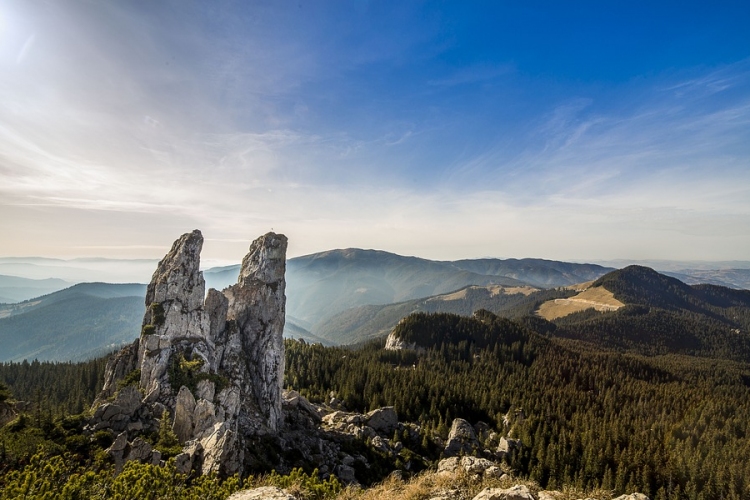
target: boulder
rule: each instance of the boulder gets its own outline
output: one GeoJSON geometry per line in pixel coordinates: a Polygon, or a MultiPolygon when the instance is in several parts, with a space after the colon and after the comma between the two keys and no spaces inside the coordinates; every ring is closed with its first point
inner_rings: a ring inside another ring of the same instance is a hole
{"type": "Polygon", "coordinates": [[[502,437],[499,440],[498,446],[495,452],[495,456],[500,460],[508,455],[513,453],[521,448],[524,444],[518,439],[513,439],[502,437]]]}
{"type": "Polygon", "coordinates": [[[283,392],[282,399],[282,406],[287,410],[297,409],[302,410],[314,420],[315,422],[320,423],[322,418],[316,407],[310,403],[307,399],[300,395],[297,391],[291,390],[287,390],[283,392]]]}
{"type": "Polygon", "coordinates": [[[495,464],[487,459],[470,456],[463,456],[460,461],[460,465],[468,472],[472,474],[484,475],[485,471],[491,467],[493,467],[495,464]]]}
{"type": "Polygon", "coordinates": [[[641,493],[631,493],[633,494],[626,495],[622,495],[614,499],[615,500],[649,500],[649,498],[645,495],[641,493]]]}
{"type": "Polygon", "coordinates": [[[391,435],[398,427],[398,417],[393,407],[386,407],[374,410],[366,414],[366,425],[373,429],[377,432],[382,434],[391,435]]]}
{"type": "Polygon", "coordinates": [[[269,486],[245,490],[236,492],[229,497],[228,500],[296,500],[293,496],[276,487],[269,486]]]}
{"type": "Polygon", "coordinates": [[[479,442],[472,426],[466,420],[459,418],[453,420],[444,452],[446,456],[455,456],[462,453],[469,454],[479,447],[479,442]]]}
{"type": "Polygon", "coordinates": [[[144,440],[140,437],[138,437],[130,444],[130,448],[126,458],[127,461],[134,460],[144,462],[151,459],[152,450],[152,446],[148,442],[144,440]]]}
{"type": "Polygon", "coordinates": [[[175,404],[174,419],[172,429],[182,444],[193,436],[193,429],[194,425],[193,420],[196,404],[196,400],[191,392],[186,386],[182,386],[177,396],[175,404]]]}
{"type": "Polygon", "coordinates": [[[347,484],[351,484],[356,482],[355,472],[354,468],[348,465],[341,464],[336,467],[334,471],[335,474],[342,483],[347,484]]]}
{"type": "Polygon", "coordinates": [[[525,485],[516,485],[508,489],[494,488],[487,488],[475,496],[472,500],[535,500],[534,497],[525,485]]]}
{"type": "Polygon", "coordinates": [[[462,469],[471,474],[482,476],[495,477],[501,477],[503,473],[502,470],[489,460],[471,456],[465,456],[463,457],[451,457],[439,461],[437,468],[437,474],[445,474],[454,473],[460,469],[462,469]]]}
{"type": "Polygon", "coordinates": [[[110,447],[104,451],[112,457],[115,464],[115,470],[118,474],[122,470],[125,460],[125,458],[129,445],[126,432],[120,432],[110,447]]]}
{"type": "Polygon", "coordinates": [[[439,461],[437,468],[437,474],[446,474],[453,473],[457,471],[460,464],[460,459],[457,457],[451,457],[439,461]]]}

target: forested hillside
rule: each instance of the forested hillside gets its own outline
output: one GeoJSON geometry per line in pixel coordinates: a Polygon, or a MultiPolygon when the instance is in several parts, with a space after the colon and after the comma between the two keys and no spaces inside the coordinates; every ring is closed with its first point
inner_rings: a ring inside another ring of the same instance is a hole
{"type": "Polygon", "coordinates": [[[712,285],[688,285],[644,267],[632,266],[604,275],[591,286],[604,287],[627,305],[616,311],[602,313],[590,310],[557,319],[550,327],[554,335],[586,341],[602,348],[615,348],[648,355],[669,354],[682,354],[750,362],[750,291],[733,289],[712,285]]]}
{"type": "Polygon", "coordinates": [[[601,487],[618,491],[641,491],[654,498],[748,498],[750,464],[750,364],[677,355],[646,357],[590,348],[576,342],[547,338],[484,312],[476,320],[445,314],[411,316],[400,326],[401,334],[427,349],[422,355],[411,351],[384,351],[380,342],[354,350],[287,343],[287,382],[314,400],[324,400],[332,390],[349,408],[365,410],[392,403],[403,418],[417,421],[444,437],[453,417],[489,423],[491,427],[523,440],[523,451],[509,460],[513,468],[550,488],[570,484],[586,488],[601,487]],[[504,423],[510,415],[510,428],[504,423]]]}

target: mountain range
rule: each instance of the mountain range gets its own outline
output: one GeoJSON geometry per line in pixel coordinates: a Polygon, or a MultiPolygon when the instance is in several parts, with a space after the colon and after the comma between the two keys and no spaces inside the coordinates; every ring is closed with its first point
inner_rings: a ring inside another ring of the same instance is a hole
{"type": "MultiPolygon", "coordinates": [[[[326,345],[350,344],[386,335],[404,317],[414,312],[448,312],[467,315],[478,309],[486,309],[494,313],[517,318],[532,315],[548,300],[575,300],[575,285],[599,279],[616,270],[593,264],[580,264],[538,259],[485,259],[450,261],[434,261],[374,250],[344,249],[329,251],[291,259],[287,263],[287,307],[286,336],[326,345]]],[[[134,339],[138,333],[143,313],[145,285],[90,283],[80,284],[20,303],[0,305],[0,361],[28,359],[53,360],[85,359],[134,339]]],[[[236,281],[239,266],[224,266],[203,271],[207,287],[221,289],[236,281]]],[[[18,284],[34,291],[33,286],[65,286],[63,281],[38,281],[9,277],[0,279],[0,286],[18,284]]],[[[575,338],[574,327],[568,326],[565,334],[575,338]]],[[[719,314],[714,310],[703,310],[707,315],[719,314]]]]}
{"type": "Polygon", "coordinates": [[[24,359],[67,361],[80,361],[103,355],[134,339],[139,333],[144,308],[145,284],[132,284],[83,283],[34,299],[15,304],[0,304],[0,361],[20,361],[24,359]]]}

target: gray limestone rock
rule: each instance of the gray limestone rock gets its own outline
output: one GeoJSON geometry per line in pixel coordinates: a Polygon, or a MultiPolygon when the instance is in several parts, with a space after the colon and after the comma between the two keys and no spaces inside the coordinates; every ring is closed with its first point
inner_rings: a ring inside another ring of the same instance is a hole
{"type": "Polygon", "coordinates": [[[232,431],[225,422],[215,424],[213,428],[206,431],[206,435],[200,442],[203,449],[203,456],[202,473],[207,474],[213,472],[220,472],[225,471],[230,472],[239,471],[242,459],[241,452],[237,446],[237,435],[232,431]]]}
{"type": "Polygon", "coordinates": [[[470,456],[465,456],[461,458],[460,465],[468,472],[472,474],[484,475],[485,471],[494,466],[495,464],[487,459],[470,456]]]}
{"type": "Polygon", "coordinates": [[[213,348],[208,339],[209,331],[209,317],[203,307],[205,284],[200,268],[200,253],[204,239],[199,230],[181,236],[173,245],[169,253],[160,261],[147,288],[145,303],[146,307],[138,351],[138,366],[141,371],[140,386],[150,393],[154,387],[159,387],[158,400],[171,408],[174,399],[168,373],[169,365],[177,360],[172,358],[179,354],[194,361],[201,357],[202,369],[209,370],[213,348]]]}
{"type": "Polygon", "coordinates": [[[525,485],[516,485],[508,489],[494,488],[487,488],[475,496],[473,500],[535,500],[533,495],[525,485]]]}
{"type": "Polygon", "coordinates": [[[186,475],[189,474],[192,469],[193,464],[192,462],[192,458],[189,453],[183,452],[175,456],[175,471],[180,474],[186,475]]]}
{"type": "Polygon", "coordinates": [[[499,440],[498,446],[495,453],[498,458],[502,458],[511,453],[521,448],[523,443],[517,439],[513,439],[502,437],[499,440]]]}
{"type": "MultiPolygon", "coordinates": [[[[198,230],[180,236],[158,266],[147,289],[142,331],[138,342],[120,352],[108,363],[105,397],[111,397],[119,380],[136,368],[140,369],[140,386],[145,398],[135,386],[124,387],[113,401],[99,406],[88,426],[89,430],[108,429],[118,432],[128,429],[132,436],[142,431],[152,431],[165,410],[173,417],[173,431],[183,443],[195,442],[202,450],[198,455],[183,449],[189,456],[180,458],[181,467],[231,474],[242,470],[246,438],[276,433],[282,421],[281,393],[284,367],[285,274],[287,238],[270,232],[254,241],[243,261],[237,284],[221,292],[211,289],[204,299],[205,283],[200,268],[200,253],[204,239],[198,230]]],[[[129,443],[124,435],[123,449],[112,448],[116,461],[128,458],[129,443]]],[[[311,419],[320,418],[316,409],[303,398],[296,403],[308,412],[311,419]]],[[[152,458],[139,443],[131,456],[140,460],[152,458]]]]}
{"type": "Polygon", "coordinates": [[[470,453],[479,447],[479,443],[473,427],[465,420],[460,418],[455,418],[452,423],[445,449],[446,456],[454,456],[463,453],[470,453]]]}
{"type": "Polygon", "coordinates": [[[193,417],[196,405],[196,401],[190,390],[186,386],[182,386],[177,396],[175,404],[174,419],[172,429],[182,444],[193,436],[193,425],[194,427],[193,417]]]}
{"type": "Polygon", "coordinates": [[[456,473],[460,468],[471,474],[482,476],[495,477],[500,477],[503,471],[492,462],[486,459],[470,456],[462,457],[451,457],[439,461],[437,468],[437,473],[442,475],[456,473]]]}
{"type": "Polygon", "coordinates": [[[437,474],[444,474],[453,473],[457,471],[460,464],[459,457],[450,457],[439,461],[437,468],[437,474]]]}
{"type": "Polygon", "coordinates": [[[195,406],[195,409],[192,417],[193,423],[193,436],[198,439],[204,437],[213,427],[217,423],[216,408],[214,404],[205,399],[200,399],[195,406]]]}
{"type": "Polygon", "coordinates": [[[103,387],[94,403],[94,407],[98,406],[114,395],[117,389],[117,382],[124,379],[128,374],[137,368],[138,339],[132,344],[127,346],[116,353],[108,359],[105,371],[103,387]]]}
{"type": "Polygon", "coordinates": [[[341,464],[336,467],[334,472],[337,477],[345,484],[351,484],[356,482],[355,472],[354,468],[348,465],[341,464]]]}
{"type": "Polygon", "coordinates": [[[266,430],[274,433],[282,421],[281,399],[284,367],[284,355],[283,332],[285,320],[285,278],[287,237],[272,233],[268,233],[253,242],[242,263],[238,283],[223,291],[228,299],[227,320],[234,324],[234,330],[230,332],[227,346],[221,368],[235,375],[231,378],[238,381],[243,417],[239,419],[238,431],[241,435],[261,433],[266,430]],[[257,413],[260,418],[252,418],[257,413]]]}
{"type": "Polygon", "coordinates": [[[282,395],[282,405],[285,410],[298,409],[304,410],[313,420],[319,423],[323,420],[316,407],[309,402],[306,398],[300,395],[297,391],[291,390],[285,390],[282,395]]]}
{"type": "Polygon", "coordinates": [[[138,436],[130,445],[130,449],[127,455],[126,460],[128,461],[132,460],[143,461],[150,460],[152,452],[152,446],[147,442],[138,436]]]}
{"type": "Polygon", "coordinates": [[[626,495],[622,495],[614,499],[615,500],[649,500],[649,498],[645,495],[641,493],[631,493],[633,494],[626,495]]]}
{"type": "Polygon", "coordinates": [[[112,457],[115,464],[115,471],[119,473],[122,469],[125,461],[125,457],[129,445],[126,432],[121,432],[116,438],[110,447],[104,451],[112,457]]]}
{"type": "Polygon", "coordinates": [[[371,428],[380,433],[388,435],[392,434],[398,428],[398,417],[393,407],[383,407],[369,412],[366,416],[366,424],[371,428]]]}
{"type": "Polygon", "coordinates": [[[118,433],[128,429],[134,419],[138,417],[138,412],[141,408],[141,392],[134,386],[126,386],[119,391],[112,402],[100,405],[96,410],[88,426],[90,430],[109,429],[118,433]]]}
{"type": "Polygon", "coordinates": [[[227,500],[296,500],[293,496],[276,487],[268,486],[266,487],[255,488],[250,490],[242,490],[231,495],[227,500]]]}

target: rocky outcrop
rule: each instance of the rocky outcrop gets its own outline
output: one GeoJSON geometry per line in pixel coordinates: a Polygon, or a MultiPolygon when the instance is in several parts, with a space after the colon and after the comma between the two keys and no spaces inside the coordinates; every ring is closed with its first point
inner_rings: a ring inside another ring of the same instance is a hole
{"type": "Polygon", "coordinates": [[[109,359],[105,368],[104,383],[103,387],[96,400],[93,406],[97,406],[113,396],[117,389],[117,382],[124,379],[125,377],[136,369],[138,362],[138,356],[139,340],[136,341],[122,349],[109,359]]]}
{"type": "Polygon", "coordinates": [[[179,383],[168,372],[171,366],[178,364],[180,356],[187,361],[191,361],[204,372],[209,371],[213,360],[211,343],[209,337],[209,317],[204,309],[205,283],[200,269],[200,255],[204,239],[199,230],[181,236],[173,245],[170,251],[159,263],[146,292],[146,305],[138,351],[138,367],[141,371],[140,386],[153,399],[173,409],[175,396],[180,387],[171,387],[179,383]]]}
{"type": "Polygon", "coordinates": [[[227,500],[295,500],[295,497],[276,487],[268,486],[253,489],[240,491],[233,494],[227,500]]]}
{"type": "Polygon", "coordinates": [[[365,424],[379,433],[388,435],[393,433],[398,428],[399,420],[394,408],[393,406],[376,409],[366,414],[365,424]]]}
{"type": "Polygon", "coordinates": [[[526,485],[517,485],[507,489],[495,488],[487,488],[475,496],[473,500],[536,500],[526,485]]]}
{"type": "Polygon", "coordinates": [[[254,241],[242,263],[238,283],[223,291],[228,300],[226,322],[229,326],[224,333],[218,328],[217,337],[227,338],[221,351],[220,371],[227,373],[231,380],[241,382],[237,385],[243,417],[259,413],[262,420],[241,418],[238,431],[242,434],[276,431],[282,421],[281,401],[284,367],[283,331],[285,320],[285,277],[287,240],[285,236],[269,233],[254,241]]]}
{"type": "MultiPolygon", "coordinates": [[[[97,400],[94,415],[88,426],[90,431],[108,429],[119,436],[112,454],[126,461],[129,455],[123,450],[143,449],[137,437],[139,431],[154,432],[165,409],[177,438],[185,447],[178,460],[181,468],[229,474],[241,471],[248,439],[255,436],[272,435],[279,429],[283,417],[281,397],[284,366],[283,332],[285,315],[285,266],[287,238],[270,232],[254,241],[243,261],[237,284],[221,292],[212,289],[205,293],[205,283],[199,266],[203,239],[199,230],[180,237],[157,267],[147,288],[144,316],[139,340],[113,357],[107,365],[104,389],[97,400]],[[131,385],[117,391],[118,382],[139,373],[138,387],[131,385]]],[[[137,451],[132,459],[142,459],[137,451]]]]}
{"type": "Polygon", "coordinates": [[[452,457],[441,460],[438,464],[437,469],[437,473],[441,475],[453,474],[462,469],[468,473],[479,477],[498,478],[502,477],[505,473],[498,465],[486,459],[470,456],[452,457]]]}
{"type": "Polygon", "coordinates": [[[397,335],[395,331],[399,330],[398,325],[391,331],[386,340],[385,349],[388,350],[409,350],[416,351],[421,353],[426,351],[423,347],[419,346],[414,342],[407,342],[397,335]]]}
{"type": "Polygon", "coordinates": [[[461,454],[470,454],[481,446],[480,445],[473,427],[465,419],[457,418],[453,420],[444,452],[446,456],[455,456],[461,454]]]}

